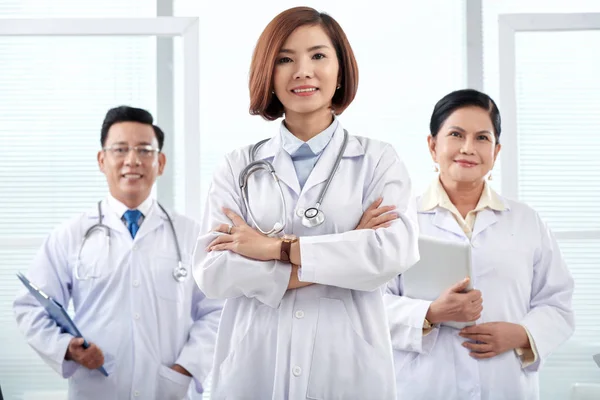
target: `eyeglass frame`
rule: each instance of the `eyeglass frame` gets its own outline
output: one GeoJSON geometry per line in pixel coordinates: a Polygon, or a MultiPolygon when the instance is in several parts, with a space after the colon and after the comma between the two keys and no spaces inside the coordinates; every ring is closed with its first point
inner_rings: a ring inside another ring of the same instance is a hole
{"type": "Polygon", "coordinates": [[[114,144],[107,147],[103,147],[102,150],[106,152],[110,152],[115,158],[123,158],[127,157],[130,152],[134,150],[137,156],[143,159],[147,159],[151,158],[155,154],[159,154],[161,151],[161,149],[153,147],[152,145],[148,144],[131,146],[122,144],[114,144]],[[122,148],[127,150],[126,152],[121,154],[116,152],[117,148],[122,148]],[[146,151],[149,153],[140,153],[140,151],[146,151]]]}

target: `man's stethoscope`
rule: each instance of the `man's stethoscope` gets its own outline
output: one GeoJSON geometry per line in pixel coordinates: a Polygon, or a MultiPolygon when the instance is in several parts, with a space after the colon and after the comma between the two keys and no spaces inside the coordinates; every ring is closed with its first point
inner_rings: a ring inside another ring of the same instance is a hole
{"type": "MultiPolygon", "coordinates": [[[[110,248],[110,229],[107,225],[103,224],[103,216],[101,206],[101,201],[97,203],[98,209],[98,215],[99,221],[88,229],[85,233],[79,248],[74,270],[75,277],[79,280],[86,280],[100,277],[97,275],[91,275],[81,276],[79,272],[81,261],[81,254],[87,240],[95,230],[103,230],[105,234],[105,239],[108,253],[110,248]]],[[[157,202],[157,204],[166,216],[170,226],[173,235],[178,257],[178,263],[176,267],[174,267],[172,275],[177,282],[182,282],[188,277],[188,271],[183,265],[181,253],[176,232],[171,218],[164,208],[157,202]]]]}
{"type": "MultiPolygon", "coordinates": [[[[250,218],[259,231],[266,235],[272,235],[277,234],[283,231],[285,227],[287,215],[286,208],[286,204],[282,187],[279,179],[272,164],[268,161],[264,160],[259,160],[255,161],[255,156],[259,148],[270,139],[266,139],[257,143],[251,148],[250,155],[250,163],[242,171],[239,176],[239,185],[242,193],[242,197],[250,218]],[[250,175],[259,170],[266,170],[271,174],[279,189],[282,206],[281,222],[276,222],[271,230],[264,231],[258,224],[251,210],[248,199],[248,179],[250,175]]],[[[331,172],[322,190],[315,206],[309,208],[304,211],[302,218],[302,223],[305,227],[310,228],[321,225],[325,220],[325,216],[323,212],[320,208],[329,187],[342,159],[348,140],[348,132],[344,129],[344,137],[342,145],[331,172]]]]}

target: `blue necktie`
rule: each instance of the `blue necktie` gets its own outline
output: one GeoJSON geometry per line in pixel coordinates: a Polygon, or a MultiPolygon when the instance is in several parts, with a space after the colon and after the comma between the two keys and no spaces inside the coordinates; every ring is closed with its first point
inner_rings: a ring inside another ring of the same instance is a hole
{"type": "Polygon", "coordinates": [[[139,210],[127,210],[123,216],[125,220],[128,229],[131,235],[133,239],[137,233],[139,229],[139,220],[142,214],[139,210]]]}

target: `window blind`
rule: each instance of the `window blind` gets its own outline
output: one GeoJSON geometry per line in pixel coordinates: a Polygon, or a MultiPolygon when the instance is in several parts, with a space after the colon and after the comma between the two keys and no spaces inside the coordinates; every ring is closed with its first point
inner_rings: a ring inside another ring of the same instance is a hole
{"type": "Polygon", "coordinates": [[[600,28],[598,31],[558,32],[529,32],[517,33],[515,41],[516,65],[517,113],[518,123],[517,130],[519,173],[519,198],[535,208],[558,236],[566,231],[576,235],[574,240],[561,240],[560,244],[575,280],[574,307],[576,318],[576,332],[555,357],[551,357],[541,373],[542,392],[545,399],[555,398],[557,392],[567,394],[574,383],[600,382],[599,370],[591,358],[600,348],[600,253],[598,240],[585,240],[584,231],[600,231],[600,159],[600,116],[598,112],[600,105],[600,54],[588,50],[600,46],[600,28]],[[583,233],[577,238],[577,232],[583,233]]]}
{"type": "MultiPolygon", "coordinates": [[[[575,383],[600,383],[600,375],[591,355],[600,352],[600,269],[599,240],[590,238],[589,234],[597,234],[600,230],[600,211],[596,210],[600,197],[600,161],[596,158],[600,148],[600,118],[598,111],[600,104],[600,80],[597,73],[600,69],[600,57],[592,49],[600,46],[600,31],[562,32],[518,32],[515,38],[516,86],[518,180],[518,198],[535,208],[557,236],[561,251],[575,280],[573,303],[576,321],[576,330],[572,338],[547,360],[540,374],[540,394],[542,400],[567,399],[575,383]]],[[[484,85],[487,92],[496,98],[499,90],[498,27],[498,15],[513,13],[569,13],[600,12],[600,3],[591,0],[557,1],[483,0],[484,53],[484,85]]],[[[503,157],[501,162],[512,162],[503,157]]]]}
{"type": "MultiPolygon", "coordinates": [[[[105,178],[97,168],[96,154],[100,147],[100,129],[106,110],[117,105],[126,104],[142,107],[156,114],[156,39],[148,37],[0,37],[0,139],[4,145],[0,147],[0,322],[0,381],[5,399],[30,399],[49,398],[51,393],[59,398],[68,384],[45,364],[27,344],[17,328],[12,310],[12,302],[21,285],[14,273],[26,270],[43,238],[57,225],[77,213],[90,208],[106,194],[105,178]]],[[[0,18],[125,17],[151,17],[156,15],[156,0],[115,0],[93,1],[61,0],[50,2],[42,0],[3,0],[0,4],[0,18]]]]}

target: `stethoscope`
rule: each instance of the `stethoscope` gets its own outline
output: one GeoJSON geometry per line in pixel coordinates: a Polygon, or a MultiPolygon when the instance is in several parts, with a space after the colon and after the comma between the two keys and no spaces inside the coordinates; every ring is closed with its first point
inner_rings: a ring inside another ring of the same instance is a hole
{"type": "MultiPolygon", "coordinates": [[[[265,139],[252,146],[250,153],[250,163],[242,171],[239,176],[239,184],[246,209],[251,220],[260,232],[267,236],[277,234],[283,231],[285,227],[287,215],[286,208],[286,204],[282,187],[279,179],[272,164],[268,161],[264,160],[259,160],[255,161],[255,156],[259,148],[270,139],[265,139]],[[265,170],[269,172],[278,186],[282,205],[281,222],[276,222],[270,230],[265,231],[258,224],[249,204],[248,197],[248,179],[250,175],[259,170],[265,170]]],[[[320,208],[329,187],[342,159],[348,140],[348,133],[344,128],[344,139],[335,163],[315,205],[305,210],[302,215],[302,223],[304,227],[311,228],[316,227],[322,224],[325,220],[325,215],[320,208]]]]}
{"type": "MultiPolygon", "coordinates": [[[[101,201],[99,201],[97,205],[98,209],[98,215],[99,221],[88,229],[85,233],[79,248],[74,270],[75,277],[79,280],[86,280],[100,277],[97,275],[88,274],[85,276],[80,276],[79,272],[81,261],[81,254],[87,240],[95,230],[100,230],[104,231],[107,250],[109,253],[110,249],[110,229],[107,225],[103,224],[103,216],[101,206],[101,201]]],[[[178,282],[182,282],[188,277],[188,271],[183,265],[181,253],[176,232],[171,218],[164,208],[157,201],[157,204],[166,216],[170,226],[173,235],[178,257],[178,263],[176,267],[174,267],[172,274],[174,279],[178,282]]]]}

